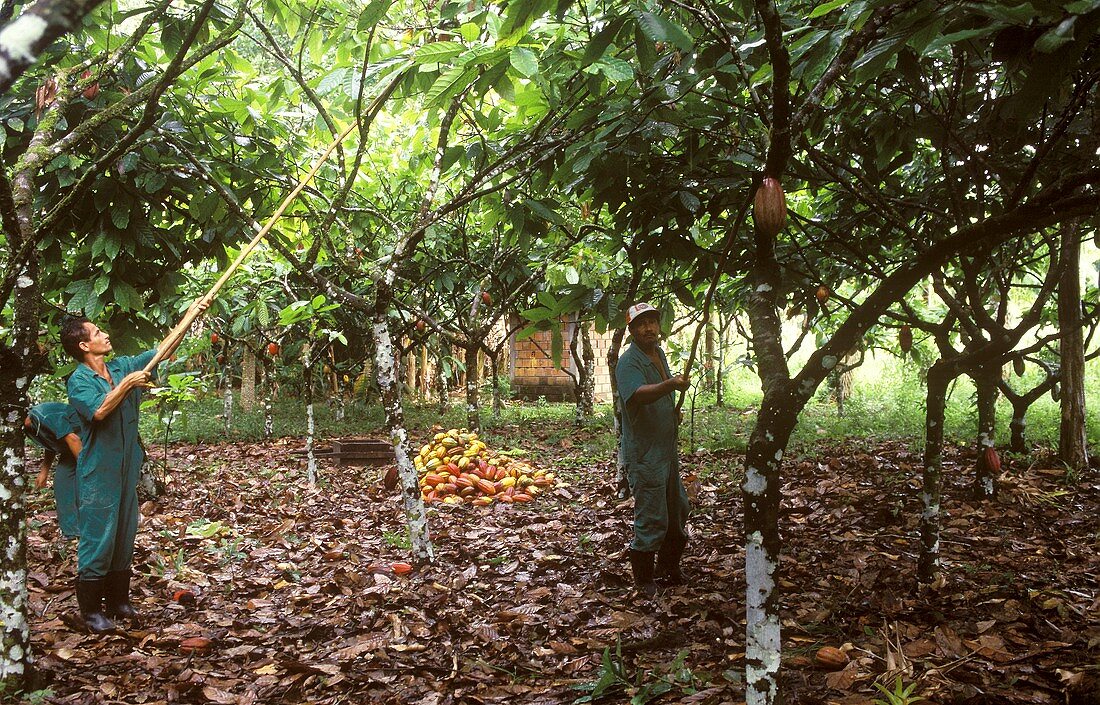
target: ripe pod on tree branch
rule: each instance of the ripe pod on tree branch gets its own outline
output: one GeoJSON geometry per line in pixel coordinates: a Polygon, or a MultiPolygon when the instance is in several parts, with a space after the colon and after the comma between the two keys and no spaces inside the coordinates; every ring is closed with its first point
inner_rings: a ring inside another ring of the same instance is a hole
{"type": "Polygon", "coordinates": [[[786,222],[787,210],[784,192],[778,180],[770,176],[763,179],[754,196],[753,218],[757,231],[769,237],[774,236],[782,230],[786,222]]]}
{"type": "Polygon", "coordinates": [[[903,355],[908,354],[912,348],[913,342],[913,335],[911,327],[907,325],[903,325],[899,330],[898,337],[899,347],[903,355]]]}

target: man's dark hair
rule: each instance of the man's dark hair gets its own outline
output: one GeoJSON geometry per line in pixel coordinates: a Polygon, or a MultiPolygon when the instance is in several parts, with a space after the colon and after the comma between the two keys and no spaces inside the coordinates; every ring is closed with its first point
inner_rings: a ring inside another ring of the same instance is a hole
{"type": "Polygon", "coordinates": [[[81,315],[66,315],[61,322],[60,341],[65,351],[78,361],[82,361],[84,353],[79,347],[79,343],[90,340],[90,336],[87,330],[86,323],[90,323],[89,319],[81,315]]]}

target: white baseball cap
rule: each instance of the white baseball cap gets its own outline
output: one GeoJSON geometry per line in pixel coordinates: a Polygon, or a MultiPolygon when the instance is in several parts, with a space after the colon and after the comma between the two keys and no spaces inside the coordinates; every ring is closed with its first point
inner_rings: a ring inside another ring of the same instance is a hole
{"type": "Polygon", "coordinates": [[[637,318],[643,314],[652,313],[659,316],[658,310],[649,304],[644,302],[633,305],[626,311],[626,321],[628,326],[637,318]]]}

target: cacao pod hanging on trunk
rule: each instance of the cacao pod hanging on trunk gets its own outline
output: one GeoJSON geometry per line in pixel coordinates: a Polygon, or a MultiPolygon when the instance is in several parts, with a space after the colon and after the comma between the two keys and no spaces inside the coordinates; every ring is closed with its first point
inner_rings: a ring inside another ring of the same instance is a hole
{"type": "Polygon", "coordinates": [[[754,222],[758,232],[770,237],[774,236],[782,230],[786,222],[787,210],[784,192],[778,180],[770,176],[764,178],[755,193],[753,214],[754,222]]]}
{"type": "Polygon", "coordinates": [[[1013,359],[1013,365],[1015,373],[1019,376],[1023,376],[1026,370],[1026,365],[1024,360],[1021,356],[1013,359]]]}
{"type": "Polygon", "coordinates": [[[907,325],[904,325],[899,329],[898,338],[899,347],[903,355],[907,355],[913,347],[913,333],[911,327],[907,325]]]}
{"type": "Polygon", "coordinates": [[[997,475],[1001,472],[1001,464],[999,456],[996,450],[991,446],[985,448],[983,455],[984,462],[987,468],[992,474],[997,475]]]}

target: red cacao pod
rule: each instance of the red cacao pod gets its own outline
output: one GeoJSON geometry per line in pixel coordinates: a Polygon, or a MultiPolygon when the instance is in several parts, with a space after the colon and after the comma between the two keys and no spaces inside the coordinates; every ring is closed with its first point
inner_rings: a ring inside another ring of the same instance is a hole
{"type": "Polygon", "coordinates": [[[391,491],[397,487],[399,476],[397,466],[392,466],[384,473],[383,484],[387,491],[391,491]]]}
{"type": "Polygon", "coordinates": [[[278,344],[273,342],[268,344],[267,351],[271,356],[275,356],[279,354],[280,348],[278,344]]]}
{"type": "Polygon", "coordinates": [[[787,211],[785,196],[784,192],[778,180],[772,177],[765,177],[756,191],[754,198],[754,208],[753,212],[754,222],[758,232],[768,236],[774,236],[782,230],[786,223],[787,211]]]}
{"type": "Polygon", "coordinates": [[[819,303],[820,304],[824,304],[828,300],[831,295],[831,291],[828,287],[824,285],[820,285],[815,292],[815,296],[819,303]]]}
{"type": "Polygon", "coordinates": [[[899,330],[898,337],[899,348],[903,354],[908,354],[912,348],[913,342],[913,333],[911,327],[907,325],[903,325],[899,330]]]}
{"type": "Polygon", "coordinates": [[[984,462],[987,467],[992,474],[999,474],[1001,470],[1001,464],[999,456],[995,449],[992,447],[986,447],[983,454],[984,462]]]}
{"type": "Polygon", "coordinates": [[[487,305],[491,304],[492,300],[491,295],[486,291],[482,291],[481,296],[482,302],[487,305]]]}
{"type": "MultiPolygon", "coordinates": [[[[98,96],[100,89],[98,81],[94,81],[83,89],[82,94],[87,100],[93,100],[98,96]]],[[[86,70],[81,74],[81,79],[87,79],[92,77],[91,71],[86,70]]]]}

